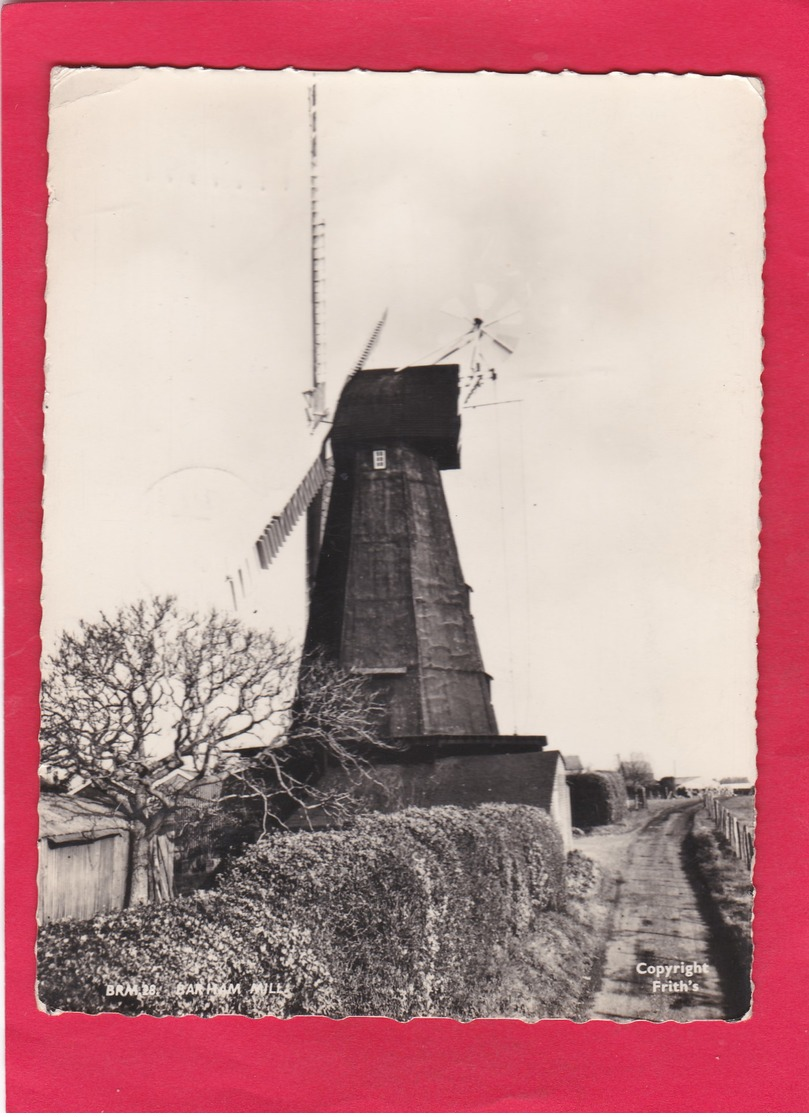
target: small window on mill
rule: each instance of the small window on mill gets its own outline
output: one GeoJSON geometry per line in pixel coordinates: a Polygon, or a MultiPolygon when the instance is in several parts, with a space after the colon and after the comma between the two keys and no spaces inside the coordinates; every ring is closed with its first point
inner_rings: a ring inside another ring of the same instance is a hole
{"type": "Polygon", "coordinates": [[[386,469],[386,450],[373,450],[373,468],[376,470],[381,470],[386,469]]]}

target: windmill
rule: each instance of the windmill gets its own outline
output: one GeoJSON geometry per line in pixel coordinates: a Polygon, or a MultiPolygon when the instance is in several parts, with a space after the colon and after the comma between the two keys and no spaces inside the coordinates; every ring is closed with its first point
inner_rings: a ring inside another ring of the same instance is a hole
{"type": "MultiPolygon", "coordinates": [[[[465,331],[433,361],[405,367],[369,370],[365,367],[388,317],[383,313],[342,388],[332,421],[326,409],[323,351],[324,310],[325,224],[320,210],[317,131],[317,97],[314,85],[309,92],[310,166],[312,384],[304,393],[307,421],[315,436],[328,424],[309,469],[279,512],[272,517],[254,544],[260,569],[268,570],[298,522],[306,515],[309,615],[304,650],[324,652],[347,669],[367,676],[375,691],[387,697],[387,732],[397,736],[498,734],[488,678],[483,665],[441,478],[442,470],[459,468],[460,406],[467,402],[494,368],[483,364],[488,344],[504,355],[513,353],[513,339],[500,336],[493,327],[516,312],[504,309],[491,321],[468,315],[462,303],[448,305],[446,312],[465,318],[465,331]],[[452,356],[467,357],[467,366],[444,363],[452,356]]],[[[239,570],[239,583],[229,578],[234,601],[244,584],[239,570]]],[[[475,289],[476,304],[486,303],[486,289],[475,289]]]]}
{"type": "MultiPolygon", "coordinates": [[[[560,753],[546,753],[544,736],[499,736],[487,675],[483,663],[442,482],[442,471],[460,468],[461,410],[494,369],[483,360],[486,345],[510,356],[514,346],[494,328],[507,313],[489,321],[477,313],[467,320],[463,334],[428,363],[372,370],[364,367],[385,323],[384,313],[341,390],[331,421],[326,414],[321,356],[323,227],[317,204],[316,142],[313,138],[312,209],[313,381],[305,394],[310,427],[316,434],[327,421],[331,428],[319,444],[313,463],[281,511],[271,519],[254,545],[261,568],[268,569],[297,522],[306,513],[310,606],[303,653],[321,653],[345,670],[365,678],[385,711],[377,729],[406,748],[395,763],[407,766],[412,778],[405,802],[457,803],[463,786],[464,801],[487,802],[496,799],[546,806],[569,836],[569,803],[560,753]],[[447,359],[464,354],[471,358],[467,370],[447,359]],[[463,779],[452,764],[464,760],[463,779]]],[[[310,123],[316,123],[314,94],[310,99],[310,123]]]]}
{"type": "MultiPolygon", "coordinates": [[[[325,221],[321,212],[318,161],[318,113],[317,88],[314,82],[308,91],[309,149],[310,271],[312,383],[303,393],[307,423],[313,436],[329,421],[323,353],[325,314],[325,221]]],[[[334,474],[334,464],[329,452],[333,439],[329,433],[322,440],[314,461],[283,507],[269,520],[255,544],[256,557],[261,570],[268,569],[304,513],[307,520],[307,585],[312,599],[334,474]]],[[[463,303],[456,299],[444,308],[447,314],[464,319],[467,326],[463,333],[430,364],[443,369],[442,362],[455,355],[468,359],[465,371],[455,364],[461,405],[465,406],[487,379],[496,380],[496,372],[490,360],[483,363],[487,344],[495,345],[500,357],[514,352],[515,339],[492,332],[492,327],[519,312],[513,308],[501,308],[494,320],[486,321],[477,314],[471,317],[463,303]]],[[[356,376],[364,370],[387,320],[387,308],[378,321],[346,380],[344,392],[356,376]]],[[[234,607],[246,594],[244,573],[239,567],[236,578],[226,577],[234,607]]],[[[482,310],[491,305],[492,291],[477,284],[474,290],[475,305],[482,310]]],[[[408,369],[401,366],[395,372],[404,374],[408,369]]],[[[425,367],[421,360],[416,367],[425,367]]]]}

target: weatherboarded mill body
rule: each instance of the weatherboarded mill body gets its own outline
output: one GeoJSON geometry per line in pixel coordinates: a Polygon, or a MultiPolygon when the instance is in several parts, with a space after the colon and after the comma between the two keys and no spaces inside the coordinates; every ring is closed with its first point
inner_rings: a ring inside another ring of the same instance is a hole
{"type": "Polygon", "coordinates": [[[305,651],[322,651],[347,670],[365,676],[386,710],[380,731],[400,746],[375,758],[377,785],[367,792],[371,807],[390,810],[407,805],[472,805],[495,801],[536,804],[552,812],[567,844],[570,839],[569,801],[561,755],[546,750],[544,736],[500,736],[470,608],[470,589],[464,581],[440,473],[460,466],[459,366],[435,366],[359,371],[348,381],[340,397],[332,427],[333,481],[312,591],[305,651]]]}
{"type": "Polygon", "coordinates": [[[311,604],[306,648],[321,647],[351,671],[365,675],[384,698],[389,717],[383,731],[395,737],[446,734],[496,735],[497,727],[490,697],[490,680],[484,671],[441,479],[441,470],[459,467],[458,366],[435,367],[361,372],[349,381],[338,404],[332,431],[334,479],[311,604]]]}

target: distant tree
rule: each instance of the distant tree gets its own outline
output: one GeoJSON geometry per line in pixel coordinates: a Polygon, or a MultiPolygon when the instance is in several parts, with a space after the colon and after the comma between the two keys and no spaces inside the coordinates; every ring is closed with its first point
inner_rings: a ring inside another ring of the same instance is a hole
{"type": "Polygon", "coordinates": [[[640,753],[633,753],[628,760],[620,760],[620,769],[629,795],[645,804],[647,790],[656,783],[651,765],[645,755],[640,753]]]}
{"type": "Polygon", "coordinates": [[[132,825],[133,841],[129,903],[140,903],[159,896],[154,843],[161,830],[196,812],[214,809],[194,793],[212,774],[222,771],[229,747],[255,746],[259,754],[251,766],[236,775],[235,797],[256,797],[262,805],[264,828],[277,813],[279,796],[308,809],[329,799],[338,810],[346,797],[345,789],[319,789],[318,777],[329,762],[362,774],[367,768],[363,753],[384,745],[375,734],[381,709],[359,679],[316,658],[302,663],[291,647],[270,633],[249,629],[238,619],[212,611],[205,615],[181,611],[171,597],[153,597],[81,625],[77,634],[63,633],[57,651],[45,664],[41,695],[41,753],[43,772],[50,788],[81,788],[109,805],[132,825]],[[185,779],[166,779],[181,768],[185,779]]]}

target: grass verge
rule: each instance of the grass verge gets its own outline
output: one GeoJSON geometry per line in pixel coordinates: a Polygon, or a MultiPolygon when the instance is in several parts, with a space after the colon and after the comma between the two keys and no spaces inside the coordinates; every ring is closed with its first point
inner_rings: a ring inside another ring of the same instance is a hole
{"type": "Polygon", "coordinates": [[[692,828],[684,844],[685,865],[694,885],[702,913],[712,932],[714,961],[725,996],[729,1019],[740,1019],[750,1010],[752,996],[751,971],[753,950],[752,935],[753,891],[751,874],[742,860],[736,858],[724,836],[717,832],[707,811],[700,809],[694,813],[692,828]]]}
{"type": "Polygon", "coordinates": [[[610,909],[608,880],[599,866],[578,851],[573,851],[567,858],[565,899],[559,910],[543,912],[533,933],[501,945],[495,952],[494,964],[500,975],[497,989],[486,1006],[485,1015],[495,1017],[515,1017],[530,1021],[544,1019],[567,1019],[581,1022],[588,1019],[593,997],[600,983],[610,909]]]}

